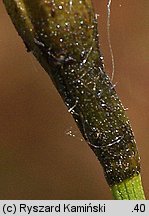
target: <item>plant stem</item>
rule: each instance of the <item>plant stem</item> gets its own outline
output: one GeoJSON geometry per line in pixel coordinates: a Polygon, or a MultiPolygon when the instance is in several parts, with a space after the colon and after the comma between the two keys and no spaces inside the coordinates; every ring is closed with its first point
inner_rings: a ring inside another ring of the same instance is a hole
{"type": "Polygon", "coordinates": [[[105,72],[99,45],[97,29],[97,21],[95,17],[91,0],[81,1],[75,0],[70,5],[68,0],[57,0],[53,1],[49,0],[45,1],[41,0],[3,0],[7,10],[19,34],[22,38],[28,50],[33,53],[52,79],[58,91],[67,107],[69,112],[71,113],[83,136],[97,157],[103,167],[104,173],[107,181],[113,192],[115,198],[119,198],[120,194],[125,198],[128,198],[126,189],[130,187],[130,194],[133,194],[132,190],[135,188],[137,194],[139,182],[136,177],[140,172],[140,161],[133,133],[127,116],[124,108],[118,96],[110,79],[105,72]],[[125,179],[132,179],[132,189],[130,186],[130,182],[125,179]]]}
{"type": "Polygon", "coordinates": [[[140,174],[129,179],[127,179],[122,182],[111,187],[111,189],[114,199],[119,200],[145,200],[145,197],[142,185],[141,177],[140,174]]]}

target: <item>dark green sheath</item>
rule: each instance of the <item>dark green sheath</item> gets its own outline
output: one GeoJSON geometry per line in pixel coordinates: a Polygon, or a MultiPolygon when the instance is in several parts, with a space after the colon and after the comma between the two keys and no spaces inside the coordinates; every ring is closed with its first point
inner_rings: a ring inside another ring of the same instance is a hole
{"type": "Polygon", "coordinates": [[[50,0],[44,1],[38,0],[34,1],[28,0],[12,0],[3,0],[17,30],[23,39],[29,51],[32,51],[50,76],[68,108],[69,111],[73,116],[85,139],[102,164],[107,181],[111,186],[124,180],[139,174],[140,170],[140,165],[139,156],[137,151],[133,133],[128,119],[121,103],[108,76],[105,74],[101,56],[98,45],[99,44],[97,30],[97,21],[94,16],[92,5],[90,0],[62,0],[50,0]]]}

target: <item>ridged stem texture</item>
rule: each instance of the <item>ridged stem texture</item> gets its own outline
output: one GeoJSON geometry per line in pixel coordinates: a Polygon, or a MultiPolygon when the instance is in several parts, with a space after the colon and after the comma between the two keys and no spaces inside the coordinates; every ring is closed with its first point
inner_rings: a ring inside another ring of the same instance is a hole
{"type": "MultiPolygon", "coordinates": [[[[100,54],[97,27],[97,21],[95,17],[91,0],[10,0],[3,0],[7,10],[19,34],[22,38],[28,50],[32,52],[50,76],[69,111],[73,116],[83,136],[99,160],[103,168],[106,179],[114,194],[118,191],[123,194],[125,192],[118,186],[130,179],[133,185],[135,176],[139,176],[140,172],[140,161],[134,137],[129,121],[122,104],[117,95],[113,85],[104,70],[103,58],[100,54]]],[[[115,198],[120,198],[115,194],[115,198]]],[[[126,197],[122,195],[121,198],[126,197]]]]}

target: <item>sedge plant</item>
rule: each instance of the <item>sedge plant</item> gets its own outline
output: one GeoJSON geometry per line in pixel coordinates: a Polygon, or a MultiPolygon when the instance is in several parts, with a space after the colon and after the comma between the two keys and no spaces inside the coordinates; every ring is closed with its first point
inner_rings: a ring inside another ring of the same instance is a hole
{"type": "Polygon", "coordinates": [[[140,171],[140,159],[132,129],[124,108],[119,98],[109,77],[105,72],[103,62],[103,58],[100,53],[99,42],[97,27],[97,20],[95,16],[91,0],[16,0],[3,0],[3,1],[15,27],[25,44],[28,51],[32,52],[37,59],[51,78],[54,84],[73,117],[89,147],[91,148],[102,165],[105,177],[115,199],[122,200],[134,200],[138,199],[143,200],[145,197],[142,185],[140,171]]]}

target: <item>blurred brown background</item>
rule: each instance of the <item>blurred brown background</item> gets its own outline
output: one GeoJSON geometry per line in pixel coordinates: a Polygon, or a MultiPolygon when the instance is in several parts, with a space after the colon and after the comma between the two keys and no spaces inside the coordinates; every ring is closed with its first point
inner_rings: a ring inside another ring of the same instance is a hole
{"type": "MultiPolygon", "coordinates": [[[[102,169],[99,164],[94,155],[85,142],[81,142],[81,136],[74,123],[74,122],[48,76],[31,54],[27,53],[22,41],[18,36],[9,18],[1,1],[0,2],[0,199],[112,199],[111,194],[103,176],[102,169]],[[75,137],[66,135],[71,130],[75,137]]],[[[119,0],[112,1],[111,10],[111,40],[115,61],[115,69],[114,82],[118,83],[116,89],[125,107],[129,107],[128,114],[134,131],[142,161],[142,173],[144,186],[147,198],[149,198],[149,174],[148,170],[149,156],[149,68],[149,1],[145,0],[140,1],[119,0]]],[[[94,1],[99,16],[100,42],[103,54],[105,58],[106,70],[111,74],[112,69],[106,30],[107,14],[107,1],[103,0],[94,1]]]]}

